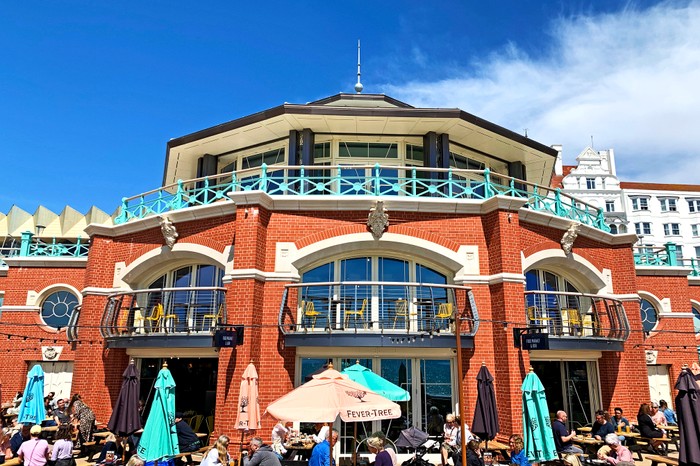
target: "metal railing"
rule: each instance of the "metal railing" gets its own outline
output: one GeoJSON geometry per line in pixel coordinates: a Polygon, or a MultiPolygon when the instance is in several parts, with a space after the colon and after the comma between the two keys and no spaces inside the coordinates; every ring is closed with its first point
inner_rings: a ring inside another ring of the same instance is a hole
{"type": "Polygon", "coordinates": [[[626,341],[629,335],[630,327],[622,301],[613,298],[591,294],[571,292],[537,291],[525,291],[525,297],[528,325],[544,327],[543,332],[549,333],[550,337],[600,339],[626,341]]]}
{"type": "Polygon", "coordinates": [[[165,288],[138,290],[109,295],[100,324],[102,336],[106,338],[142,336],[164,334],[187,334],[211,332],[217,325],[226,321],[225,288],[217,287],[189,287],[185,288],[165,288]]]}
{"type": "Polygon", "coordinates": [[[261,167],[177,182],[139,195],[123,199],[119,214],[115,220],[115,224],[194,206],[206,205],[226,200],[229,192],[261,191],[273,195],[305,196],[310,195],[349,196],[395,196],[485,200],[500,195],[526,199],[527,208],[578,221],[607,232],[611,230],[606,224],[603,210],[563,193],[558,189],[553,189],[485,170],[446,169],[406,166],[374,165],[332,166],[291,166],[263,164],[261,167]]]}
{"type": "Polygon", "coordinates": [[[280,309],[278,323],[283,335],[297,332],[314,333],[335,332],[427,335],[444,334],[455,334],[455,319],[461,320],[462,335],[473,336],[478,329],[478,311],[470,288],[462,286],[399,282],[345,281],[338,282],[291,284],[285,286],[280,309]]]}
{"type": "Polygon", "coordinates": [[[69,319],[66,329],[67,342],[78,342],[78,324],[80,316],[80,312],[82,307],[83,306],[79,305],[74,308],[69,319]]]}
{"type": "Polygon", "coordinates": [[[667,246],[634,246],[633,251],[634,261],[635,265],[656,266],[665,266],[676,265],[675,246],[673,252],[673,258],[667,246]]]}

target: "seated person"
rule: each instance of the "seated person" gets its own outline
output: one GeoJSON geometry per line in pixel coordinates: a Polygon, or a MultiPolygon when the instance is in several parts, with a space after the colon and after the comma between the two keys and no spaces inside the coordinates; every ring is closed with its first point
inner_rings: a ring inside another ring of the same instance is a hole
{"type": "Polygon", "coordinates": [[[243,466],[280,466],[280,461],[277,455],[270,446],[264,444],[261,438],[257,437],[253,437],[250,441],[250,454],[243,457],[243,466]]]}
{"type": "Polygon", "coordinates": [[[659,400],[659,411],[664,414],[668,425],[676,426],[677,424],[676,414],[673,410],[669,408],[667,402],[664,400],[659,400]]]}
{"type": "Polygon", "coordinates": [[[285,458],[289,453],[284,446],[287,440],[287,438],[292,431],[292,422],[290,421],[285,422],[279,421],[273,428],[271,435],[272,444],[272,448],[280,457],[285,458]]]}
{"type": "Polygon", "coordinates": [[[621,462],[634,464],[632,454],[628,448],[621,445],[618,436],[612,433],[605,436],[605,441],[609,448],[607,452],[602,448],[599,450],[597,455],[599,459],[603,460],[613,465],[616,465],[621,462]]]}
{"type": "Polygon", "coordinates": [[[510,463],[515,465],[522,466],[530,466],[530,463],[527,457],[526,453],[524,449],[524,442],[521,436],[513,434],[509,439],[509,443],[510,455],[511,459],[510,463]]]}
{"type": "Polygon", "coordinates": [[[479,441],[475,440],[472,440],[467,443],[467,466],[484,466],[484,462],[481,451],[479,441]]]}
{"type": "Polygon", "coordinates": [[[73,449],[73,443],[71,437],[71,425],[63,425],[58,428],[56,435],[56,439],[51,452],[51,461],[53,461],[55,466],[70,466],[72,461],[73,449]]]}
{"type": "Polygon", "coordinates": [[[651,409],[648,403],[641,403],[637,416],[638,428],[642,437],[647,438],[651,440],[651,446],[660,453],[663,453],[663,442],[656,439],[664,437],[664,432],[657,428],[651,417],[651,409]]]}
{"type": "MultiPolygon", "coordinates": [[[[327,430],[326,438],[320,443],[313,448],[310,458],[308,462],[308,466],[326,466],[330,465],[330,460],[331,456],[330,454],[331,450],[335,445],[338,439],[339,433],[337,430],[333,429],[332,431],[327,430]]],[[[335,459],[332,464],[336,464],[335,459]]]]}
{"type": "Polygon", "coordinates": [[[659,404],[652,402],[650,405],[650,415],[653,421],[656,426],[666,426],[667,424],[666,416],[659,409],[659,404]]]}
{"type": "Polygon", "coordinates": [[[110,433],[106,438],[103,447],[97,460],[97,464],[110,464],[115,462],[115,460],[121,458],[123,453],[122,438],[110,433]]]}
{"type": "Polygon", "coordinates": [[[440,436],[443,434],[444,420],[443,416],[439,412],[438,408],[436,406],[432,406],[429,411],[427,430],[430,436],[440,436]]]}
{"type": "Polygon", "coordinates": [[[327,440],[329,428],[328,425],[321,423],[316,423],[315,428],[317,433],[312,435],[312,438],[317,445],[327,440]]]}
{"type": "Polygon", "coordinates": [[[65,425],[70,423],[70,416],[68,413],[66,405],[66,399],[58,399],[57,402],[57,407],[53,410],[52,414],[55,421],[57,425],[65,425]]]}
{"type": "Polygon", "coordinates": [[[10,442],[11,436],[11,431],[8,427],[3,427],[0,431],[0,455],[4,455],[6,460],[12,459],[14,455],[12,451],[10,442]]]}
{"type": "Polygon", "coordinates": [[[606,420],[604,411],[598,410],[595,414],[596,419],[592,426],[591,435],[598,440],[603,440],[605,437],[607,435],[614,432],[614,428],[612,424],[606,420]]]}
{"type": "Polygon", "coordinates": [[[567,412],[561,410],[556,413],[556,418],[552,423],[552,427],[553,435],[557,452],[564,453],[583,454],[583,450],[573,444],[572,440],[576,435],[576,430],[569,431],[565,424],[568,418],[567,412]]]}
{"type": "Polygon", "coordinates": [[[29,424],[23,424],[21,428],[10,440],[11,449],[13,456],[16,456],[21,444],[31,439],[30,430],[32,426],[29,424]]]}
{"type": "Polygon", "coordinates": [[[184,413],[178,412],[175,415],[175,425],[177,433],[179,448],[180,453],[193,452],[202,448],[202,444],[199,438],[190,426],[182,419],[184,413]]]}
{"type": "Polygon", "coordinates": [[[382,431],[378,431],[371,434],[371,437],[375,437],[382,441],[383,450],[390,456],[393,466],[397,466],[399,465],[397,456],[395,451],[391,444],[388,443],[386,436],[382,431]]]}
{"type": "Polygon", "coordinates": [[[630,426],[629,420],[623,416],[623,410],[619,407],[614,407],[614,414],[610,421],[616,429],[619,424],[621,427],[626,427],[630,426]]]}
{"type": "Polygon", "coordinates": [[[442,466],[447,464],[448,457],[458,450],[457,440],[460,429],[456,416],[451,413],[446,416],[446,422],[443,428],[444,436],[444,440],[441,445],[440,452],[441,450],[441,456],[442,466]]]}

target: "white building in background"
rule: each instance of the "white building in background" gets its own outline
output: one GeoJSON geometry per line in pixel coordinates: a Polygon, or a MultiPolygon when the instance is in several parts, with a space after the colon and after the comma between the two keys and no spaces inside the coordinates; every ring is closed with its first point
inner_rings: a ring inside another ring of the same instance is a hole
{"type": "Polygon", "coordinates": [[[613,233],[635,232],[639,237],[638,245],[650,248],[662,248],[669,242],[677,245],[676,253],[680,263],[690,265],[689,259],[700,257],[700,185],[668,184],[620,181],[616,173],[614,153],[612,149],[597,151],[588,146],[576,158],[577,166],[566,166],[561,163],[561,149],[559,146],[559,161],[555,167],[555,180],[561,180],[558,187],[567,194],[604,209],[607,222],[613,233]]]}

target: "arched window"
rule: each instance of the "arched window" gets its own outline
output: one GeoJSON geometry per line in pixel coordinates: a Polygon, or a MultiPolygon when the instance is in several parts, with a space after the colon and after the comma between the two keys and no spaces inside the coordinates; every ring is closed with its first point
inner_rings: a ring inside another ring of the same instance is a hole
{"type": "Polygon", "coordinates": [[[47,326],[59,329],[67,326],[69,320],[75,308],[79,303],[78,297],[69,291],[61,290],[50,294],[42,301],[41,308],[41,319],[47,326]]]}
{"type": "Polygon", "coordinates": [[[654,304],[650,300],[642,298],[640,302],[640,312],[642,324],[645,332],[650,332],[654,329],[658,322],[658,312],[654,304]]]}
{"type": "Polygon", "coordinates": [[[696,334],[700,334],[700,309],[698,306],[694,305],[693,304],[692,309],[694,326],[694,330],[696,334]]]}

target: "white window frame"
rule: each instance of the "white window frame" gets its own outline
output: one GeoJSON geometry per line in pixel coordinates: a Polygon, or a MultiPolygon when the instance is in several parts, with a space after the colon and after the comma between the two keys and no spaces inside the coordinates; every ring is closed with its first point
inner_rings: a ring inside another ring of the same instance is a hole
{"type": "Polygon", "coordinates": [[[649,209],[648,205],[649,203],[649,197],[639,196],[635,197],[631,197],[632,207],[633,210],[648,211],[649,209]]]}
{"type": "Polygon", "coordinates": [[[692,224],[691,227],[692,236],[695,237],[696,237],[700,236],[700,224],[692,224]]]}
{"type": "Polygon", "coordinates": [[[586,189],[588,189],[592,190],[596,189],[596,178],[594,177],[586,177],[585,180],[586,189]]]}
{"type": "Polygon", "coordinates": [[[687,201],[690,213],[700,213],[700,198],[688,198],[687,201]]]}
{"type": "Polygon", "coordinates": [[[606,212],[614,212],[615,210],[615,201],[613,200],[609,200],[605,201],[605,206],[606,212]]]}
{"type": "Polygon", "coordinates": [[[664,231],[664,235],[667,236],[680,236],[680,224],[678,223],[667,223],[663,224],[664,231]]]}
{"type": "Polygon", "coordinates": [[[676,212],[678,211],[677,206],[677,198],[659,198],[660,207],[662,212],[676,212]]]}
{"type": "Polygon", "coordinates": [[[651,224],[650,222],[638,222],[634,224],[635,228],[635,233],[638,235],[652,235],[651,224]]]}

